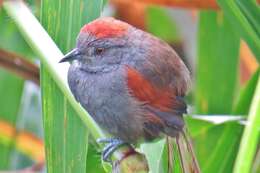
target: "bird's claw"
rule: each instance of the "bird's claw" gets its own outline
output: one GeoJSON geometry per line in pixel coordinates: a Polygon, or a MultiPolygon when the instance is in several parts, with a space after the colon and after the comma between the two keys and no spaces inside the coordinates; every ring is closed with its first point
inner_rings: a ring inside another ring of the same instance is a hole
{"type": "Polygon", "coordinates": [[[97,143],[110,143],[114,141],[115,140],[120,140],[116,138],[98,138],[97,141],[97,143]]]}
{"type": "Polygon", "coordinates": [[[112,163],[111,156],[115,150],[122,146],[123,145],[127,144],[127,143],[119,139],[115,138],[101,138],[96,140],[98,141],[96,142],[101,143],[107,143],[102,152],[102,160],[106,162],[112,163]]]}

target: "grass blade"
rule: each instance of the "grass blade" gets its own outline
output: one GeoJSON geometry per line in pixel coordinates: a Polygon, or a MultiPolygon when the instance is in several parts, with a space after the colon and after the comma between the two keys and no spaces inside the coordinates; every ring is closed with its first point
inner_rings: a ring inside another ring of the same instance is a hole
{"type": "Polygon", "coordinates": [[[234,159],[237,153],[238,147],[237,143],[239,142],[242,130],[242,125],[236,122],[228,122],[220,124],[215,124],[205,121],[188,118],[190,119],[187,119],[191,135],[194,139],[194,145],[196,149],[196,154],[199,160],[201,167],[203,173],[210,173],[214,172],[215,173],[232,172],[235,160],[234,159]],[[192,129],[197,129],[194,131],[190,130],[192,129]]]}
{"type": "Polygon", "coordinates": [[[234,170],[235,173],[246,173],[250,172],[253,162],[253,158],[254,158],[258,142],[259,137],[260,117],[260,77],[258,77],[258,81],[254,95],[250,108],[247,124],[244,130],[237,157],[235,165],[234,170]]]}
{"type": "MultiPolygon", "coordinates": [[[[43,64],[41,67],[41,83],[43,106],[46,150],[48,172],[70,172],[85,173],[87,169],[86,170],[88,139],[88,130],[83,121],[77,116],[75,116],[76,113],[68,103],[68,102],[54,80],[50,76],[48,71],[43,64]]],[[[43,25],[47,30],[47,31],[64,53],[68,51],[74,47],[77,34],[82,26],[89,21],[85,21],[85,16],[91,16],[95,18],[99,16],[102,4],[101,1],[76,0],[76,1],[67,0],[62,3],[58,1],[47,1],[42,1],[41,21],[43,25]],[[94,4],[99,4],[100,8],[96,8],[91,11],[86,10],[85,7],[91,6],[94,4]],[[54,16],[51,19],[50,16],[54,16]]]]}
{"type": "Polygon", "coordinates": [[[246,85],[242,90],[241,88],[240,94],[238,98],[237,102],[234,107],[233,114],[246,115],[248,114],[250,106],[254,93],[256,87],[259,74],[259,68],[253,75],[249,81],[248,81],[246,85]]]}
{"type": "MultiPolygon", "coordinates": [[[[198,114],[231,114],[233,103],[237,85],[238,73],[238,63],[239,41],[239,37],[234,32],[234,30],[228,20],[224,17],[222,13],[219,13],[207,11],[201,11],[200,15],[198,43],[198,54],[197,79],[195,96],[196,100],[196,110],[198,114]]],[[[222,126],[206,126],[211,128],[210,129],[199,135],[194,138],[195,147],[198,155],[198,159],[201,166],[202,172],[208,173],[215,172],[228,172],[232,171],[234,161],[234,157],[238,148],[236,145],[240,139],[241,129],[236,127],[238,126],[228,123],[222,126]],[[226,152],[225,148],[233,148],[228,152],[226,152]]]]}
{"type": "MultiPolygon", "coordinates": [[[[166,143],[165,139],[155,142],[151,143],[148,143],[142,144],[141,147],[142,152],[147,156],[148,164],[149,164],[150,172],[153,173],[164,172],[163,165],[163,158],[167,158],[167,155],[162,155],[164,154],[164,150],[166,146],[165,143],[166,143]]],[[[166,160],[165,165],[167,165],[167,161],[166,160]]]]}
{"type": "Polygon", "coordinates": [[[260,54],[260,39],[259,35],[260,31],[259,25],[260,27],[259,17],[260,19],[260,9],[256,2],[257,1],[243,0],[218,0],[218,4],[219,4],[224,13],[239,33],[245,41],[246,41],[258,60],[259,62],[260,54]]]}
{"type": "Polygon", "coordinates": [[[200,12],[200,29],[198,35],[199,39],[198,46],[198,62],[196,78],[197,78],[196,86],[196,90],[195,94],[196,102],[195,102],[197,113],[202,114],[227,114],[231,112],[233,103],[233,99],[235,94],[237,81],[238,67],[238,59],[239,41],[239,37],[233,33],[234,31],[229,22],[221,13],[211,12],[200,12]]]}

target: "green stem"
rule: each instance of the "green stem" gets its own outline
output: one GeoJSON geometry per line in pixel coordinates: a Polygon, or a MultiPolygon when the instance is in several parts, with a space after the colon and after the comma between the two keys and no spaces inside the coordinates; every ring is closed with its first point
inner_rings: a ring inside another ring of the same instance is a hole
{"type": "Polygon", "coordinates": [[[260,122],[260,76],[259,76],[257,85],[251,105],[250,109],[249,114],[248,120],[244,130],[239,150],[235,164],[234,171],[232,172],[237,173],[249,173],[252,166],[252,162],[256,152],[259,134],[260,122]]]}
{"type": "Polygon", "coordinates": [[[80,105],[74,98],[72,94],[69,89],[67,82],[67,75],[69,64],[58,64],[59,59],[64,56],[62,53],[38,21],[30,11],[26,5],[21,1],[4,1],[3,6],[7,12],[13,19],[19,28],[24,37],[30,45],[35,52],[39,57],[41,61],[49,71],[51,75],[74,109],[76,110],[77,114],[88,128],[93,137],[95,138],[106,137],[101,130],[94,121],[89,115],[80,105]]]}

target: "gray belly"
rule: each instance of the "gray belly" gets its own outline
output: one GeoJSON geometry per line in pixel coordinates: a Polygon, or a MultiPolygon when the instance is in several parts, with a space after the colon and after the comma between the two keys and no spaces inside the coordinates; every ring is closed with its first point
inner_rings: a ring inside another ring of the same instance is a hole
{"type": "Polygon", "coordinates": [[[89,113],[98,124],[102,128],[109,133],[116,137],[128,142],[135,142],[143,136],[143,126],[142,121],[135,116],[136,113],[141,111],[138,104],[129,94],[126,86],[126,82],[123,69],[117,69],[119,70],[107,73],[103,73],[93,74],[71,68],[69,71],[68,82],[69,80],[69,85],[75,97],[81,104],[89,113]]]}

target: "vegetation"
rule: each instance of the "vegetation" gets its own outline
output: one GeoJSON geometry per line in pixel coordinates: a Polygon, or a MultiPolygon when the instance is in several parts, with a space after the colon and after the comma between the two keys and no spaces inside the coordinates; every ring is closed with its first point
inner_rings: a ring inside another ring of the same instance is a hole
{"type": "MultiPolygon", "coordinates": [[[[260,157],[259,138],[260,116],[260,80],[259,71],[260,49],[260,8],[257,0],[221,0],[200,2],[196,0],[189,2],[185,0],[172,1],[140,0],[111,0],[107,2],[102,0],[49,0],[35,1],[29,0],[25,2],[17,0],[0,2],[0,58],[0,170],[6,170],[17,169],[21,171],[25,168],[29,171],[42,171],[45,164],[49,173],[66,172],[88,173],[103,172],[111,172],[111,166],[101,162],[100,156],[101,146],[96,143],[96,139],[106,136],[85,110],[74,99],[67,85],[67,74],[68,66],[64,64],[58,64],[59,59],[74,46],[77,35],[82,26],[103,14],[108,4],[114,4],[116,16],[165,40],[177,50],[191,69],[194,83],[187,99],[191,108],[185,119],[187,126],[202,173],[223,173],[230,172],[239,173],[260,172],[260,157]],[[185,13],[196,21],[189,20],[184,27],[197,26],[196,54],[188,54],[183,47],[192,40],[185,41],[180,24],[173,17],[176,7],[181,7],[187,9],[185,13]],[[42,137],[41,126],[43,124],[44,138],[42,137]],[[193,8],[197,10],[195,17],[193,8]],[[41,92],[41,98],[37,93],[41,92]],[[166,9],[162,6],[171,7],[166,9]]],[[[168,172],[168,154],[166,140],[162,139],[151,143],[140,144],[139,151],[145,154],[146,160],[140,153],[123,162],[115,168],[123,172],[147,172],[146,159],[151,173],[168,172]]],[[[176,147],[174,145],[174,172],[182,172],[176,147]]],[[[120,159],[127,147],[117,150],[113,156],[114,161],[120,159]]]]}

